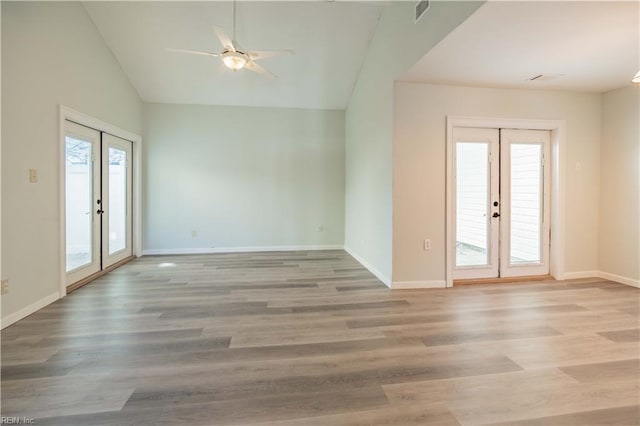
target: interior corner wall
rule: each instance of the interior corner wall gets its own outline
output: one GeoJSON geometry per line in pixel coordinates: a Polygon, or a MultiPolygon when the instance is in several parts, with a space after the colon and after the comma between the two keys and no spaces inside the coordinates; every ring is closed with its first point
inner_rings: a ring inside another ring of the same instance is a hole
{"type": "Polygon", "coordinates": [[[163,104],[148,104],[144,103],[143,184],[143,252],[149,254],[291,249],[342,248],[344,240],[344,111],[163,104]]]}
{"type": "Polygon", "coordinates": [[[394,2],[383,9],[346,112],[346,137],[345,232],[345,247],[386,284],[390,285],[392,270],[392,221],[393,137],[393,82],[402,75],[430,49],[474,12],[483,2],[432,2],[430,8],[417,24],[413,20],[415,2],[394,2]]]}
{"type": "Polygon", "coordinates": [[[2,72],[2,275],[9,280],[10,292],[2,296],[2,318],[19,313],[55,297],[60,288],[59,187],[59,103],[138,134],[142,132],[142,103],[81,4],[77,2],[13,2],[1,1],[2,12],[1,36],[2,72]],[[38,169],[38,183],[29,183],[29,169],[38,169]]]}
{"type": "Polygon", "coordinates": [[[566,131],[564,171],[565,188],[565,272],[598,271],[598,244],[601,120],[601,94],[558,91],[477,88],[397,82],[395,88],[394,127],[394,281],[445,281],[446,263],[445,252],[446,194],[446,115],[496,118],[566,120],[566,131]],[[423,239],[432,239],[432,249],[424,252],[422,244],[423,239]]]}
{"type": "Polygon", "coordinates": [[[639,171],[640,159],[640,88],[637,84],[626,87],[603,94],[601,164],[599,243],[599,268],[601,272],[638,284],[640,280],[640,176],[639,171]]]}

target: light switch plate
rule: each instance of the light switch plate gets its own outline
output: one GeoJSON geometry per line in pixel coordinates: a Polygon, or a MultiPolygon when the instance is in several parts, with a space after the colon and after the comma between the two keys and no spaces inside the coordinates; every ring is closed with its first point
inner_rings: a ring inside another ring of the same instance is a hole
{"type": "Polygon", "coordinates": [[[29,169],[29,177],[30,183],[37,183],[38,179],[38,173],[37,169],[29,169]]]}

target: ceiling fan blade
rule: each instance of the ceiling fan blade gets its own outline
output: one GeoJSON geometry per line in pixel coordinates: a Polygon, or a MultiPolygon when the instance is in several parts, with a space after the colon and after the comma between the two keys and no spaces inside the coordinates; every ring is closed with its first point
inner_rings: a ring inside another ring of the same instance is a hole
{"type": "Polygon", "coordinates": [[[235,51],[240,52],[246,52],[246,50],[240,44],[237,40],[231,40],[232,44],[234,47],[235,51]]]}
{"type": "Polygon", "coordinates": [[[217,57],[220,55],[217,53],[209,52],[184,49],[169,48],[165,48],[166,51],[172,52],[183,53],[200,55],[217,57]]]}
{"type": "Polygon", "coordinates": [[[235,52],[237,50],[236,49],[231,39],[230,39],[222,28],[213,26],[213,29],[218,39],[223,47],[224,48],[235,52]]]}
{"type": "Polygon", "coordinates": [[[245,65],[245,69],[246,68],[257,73],[262,74],[271,78],[277,78],[277,76],[263,67],[252,61],[250,61],[245,65]]]}
{"type": "Polygon", "coordinates": [[[256,51],[252,51],[248,53],[252,60],[259,60],[278,56],[287,55],[295,55],[295,51],[290,49],[285,49],[281,50],[272,50],[256,51]]]}

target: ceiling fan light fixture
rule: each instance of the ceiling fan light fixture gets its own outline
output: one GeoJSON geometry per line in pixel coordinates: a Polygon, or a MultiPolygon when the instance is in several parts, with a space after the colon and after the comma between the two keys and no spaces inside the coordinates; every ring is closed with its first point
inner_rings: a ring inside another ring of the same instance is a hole
{"type": "Polygon", "coordinates": [[[238,70],[244,68],[248,61],[245,55],[238,52],[228,51],[222,54],[222,60],[225,66],[230,69],[234,70],[238,70]]]}
{"type": "Polygon", "coordinates": [[[633,78],[632,81],[634,83],[640,83],[640,71],[639,70],[633,78]]]}
{"type": "Polygon", "coordinates": [[[208,51],[168,48],[166,50],[174,52],[208,56],[213,57],[219,57],[227,68],[236,71],[243,69],[247,69],[253,72],[265,75],[271,78],[275,78],[275,75],[263,67],[257,64],[256,61],[267,58],[283,55],[293,55],[294,51],[289,49],[283,50],[250,51],[243,49],[236,40],[236,0],[233,0],[233,19],[232,32],[233,38],[229,37],[221,27],[214,26],[213,31],[222,46],[222,51],[218,53],[208,51]]]}

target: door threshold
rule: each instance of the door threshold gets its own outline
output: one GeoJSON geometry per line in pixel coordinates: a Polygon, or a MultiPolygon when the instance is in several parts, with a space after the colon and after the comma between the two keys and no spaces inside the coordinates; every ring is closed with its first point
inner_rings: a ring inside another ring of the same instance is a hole
{"type": "Polygon", "coordinates": [[[493,278],[471,279],[463,279],[453,280],[453,285],[456,286],[475,285],[480,284],[496,284],[517,283],[521,283],[539,281],[553,281],[555,280],[551,275],[547,274],[548,275],[528,276],[506,277],[493,278]]]}
{"type": "Polygon", "coordinates": [[[66,291],[67,295],[100,277],[112,271],[134,259],[137,256],[130,256],[108,267],[78,281],[72,284],[70,284],[66,287],[66,291]]]}

